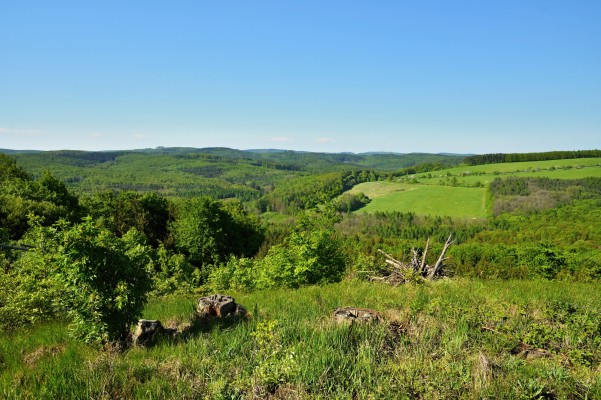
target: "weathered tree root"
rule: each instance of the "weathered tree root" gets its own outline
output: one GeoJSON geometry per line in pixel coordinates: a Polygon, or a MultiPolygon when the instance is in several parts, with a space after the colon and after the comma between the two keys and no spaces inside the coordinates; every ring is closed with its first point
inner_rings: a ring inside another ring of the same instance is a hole
{"type": "Polygon", "coordinates": [[[405,263],[397,260],[389,254],[380,249],[377,250],[386,257],[385,261],[391,268],[390,274],[382,277],[370,276],[369,279],[373,281],[380,281],[394,285],[398,285],[406,282],[415,277],[420,277],[424,279],[431,280],[444,276],[443,267],[443,262],[447,259],[445,256],[447,250],[454,242],[450,234],[438,259],[434,266],[427,265],[426,260],[430,239],[427,240],[424,251],[420,261],[417,250],[412,249],[413,256],[410,263],[405,263]]]}

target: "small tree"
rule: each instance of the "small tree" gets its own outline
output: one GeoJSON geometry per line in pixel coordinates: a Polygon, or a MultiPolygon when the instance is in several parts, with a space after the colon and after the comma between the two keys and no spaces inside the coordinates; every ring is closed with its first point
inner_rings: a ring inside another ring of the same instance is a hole
{"type": "Polygon", "coordinates": [[[302,285],[330,283],[340,281],[345,271],[345,261],[340,250],[340,244],[332,231],[324,229],[313,231],[294,233],[281,245],[276,245],[271,248],[265,258],[257,262],[257,288],[282,287],[290,287],[295,288],[302,285]]]}
{"type": "Polygon", "coordinates": [[[147,266],[149,262],[149,248],[143,244],[143,237],[139,232],[132,230],[120,238],[104,228],[97,227],[88,216],[82,223],[66,229],[58,230],[55,239],[58,246],[55,258],[66,289],[68,313],[72,320],[71,330],[74,335],[88,343],[98,344],[123,339],[127,336],[130,325],[138,319],[147,300],[147,294],[152,285],[147,266]]]}
{"type": "Polygon", "coordinates": [[[186,255],[190,263],[200,268],[209,265],[227,261],[231,255],[238,256],[252,256],[257,252],[264,238],[261,228],[257,219],[247,214],[239,203],[225,203],[206,197],[192,199],[182,204],[179,209],[177,217],[172,225],[172,229],[176,248],[182,253],[186,255]]]}
{"type": "Polygon", "coordinates": [[[272,246],[265,257],[257,262],[256,268],[257,276],[257,288],[280,287],[298,287],[302,285],[328,283],[340,281],[346,269],[345,259],[341,251],[341,244],[335,232],[334,225],[342,219],[332,206],[319,211],[310,210],[300,215],[295,231],[285,240],[283,244],[272,246]]]}
{"type": "MultiPolygon", "coordinates": [[[[26,243],[36,243],[36,247],[28,251],[17,251],[12,254],[6,254],[6,258],[0,253],[0,261],[3,265],[0,271],[0,320],[0,328],[9,330],[57,317],[64,313],[64,292],[62,283],[57,272],[56,264],[52,262],[53,253],[53,246],[46,243],[44,239],[53,228],[40,226],[40,217],[32,217],[32,227],[25,236],[26,243]]],[[[0,228],[0,238],[2,235],[2,228],[0,228]]]]}
{"type": "Polygon", "coordinates": [[[333,225],[340,221],[340,217],[331,206],[320,211],[312,210],[306,211],[300,215],[294,230],[283,242],[270,247],[264,258],[255,261],[247,258],[231,258],[228,263],[211,271],[208,281],[210,288],[216,290],[243,289],[248,290],[278,287],[285,287],[296,288],[303,285],[320,284],[340,281],[346,269],[345,259],[341,249],[341,241],[337,236],[333,225]]]}
{"type": "Polygon", "coordinates": [[[103,191],[84,198],[82,202],[86,212],[108,229],[120,237],[126,234],[130,229],[134,228],[146,235],[149,244],[154,248],[158,248],[160,243],[166,242],[168,238],[168,223],[170,218],[169,205],[168,201],[161,196],[154,193],[141,194],[133,191],[114,192],[110,191],[103,191]]]}

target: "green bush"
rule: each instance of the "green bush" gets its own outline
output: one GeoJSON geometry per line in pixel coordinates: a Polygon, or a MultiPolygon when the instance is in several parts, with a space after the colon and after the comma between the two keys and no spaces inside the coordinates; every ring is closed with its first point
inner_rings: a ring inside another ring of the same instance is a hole
{"type": "Polygon", "coordinates": [[[0,273],[0,327],[4,330],[12,330],[17,328],[64,315],[65,309],[64,305],[66,300],[62,282],[59,276],[56,264],[52,262],[53,248],[42,240],[36,240],[44,236],[43,231],[48,231],[52,228],[44,228],[37,226],[25,236],[26,241],[37,243],[39,247],[33,250],[17,254],[14,261],[5,258],[3,268],[0,273]]]}
{"type": "Polygon", "coordinates": [[[333,224],[339,220],[339,216],[332,209],[322,212],[309,211],[300,216],[296,230],[287,237],[283,243],[274,245],[270,248],[264,258],[253,262],[248,259],[232,259],[227,264],[212,271],[209,277],[209,286],[215,289],[263,289],[275,287],[283,287],[296,288],[303,285],[337,282],[341,280],[346,268],[345,259],[341,249],[341,241],[336,235],[333,224]]]}
{"type": "Polygon", "coordinates": [[[349,213],[357,210],[363,207],[369,203],[372,200],[362,192],[356,193],[351,193],[347,192],[342,195],[335,201],[335,205],[336,209],[340,212],[344,212],[349,213]]]}
{"type": "Polygon", "coordinates": [[[152,278],[153,282],[153,294],[160,295],[176,293],[189,293],[200,284],[200,271],[189,263],[187,261],[184,255],[171,252],[162,245],[153,252],[153,265],[154,265],[152,278]]]}
{"type": "Polygon", "coordinates": [[[255,263],[253,259],[232,257],[227,263],[215,267],[211,270],[206,287],[212,291],[239,290],[247,291],[256,289],[257,272],[255,268],[255,263]]]}
{"type": "Polygon", "coordinates": [[[0,288],[5,295],[0,303],[0,314],[4,327],[16,327],[55,317],[68,316],[71,321],[70,328],[72,333],[86,342],[98,344],[121,339],[127,335],[130,325],[137,320],[145,304],[152,283],[148,269],[150,250],[144,243],[142,235],[133,229],[120,239],[104,228],[97,227],[88,216],[81,224],[70,226],[62,220],[52,227],[42,227],[35,220],[25,239],[35,246],[31,250],[22,254],[4,274],[0,275],[0,288]]]}
{"type": "Polygon", "coordinates": [[[150,260],[150,251],[143,241],[143,236],[135,230],[131,230],[120,239],[110,232],[93,224],[91,218],[85,218],[83,222],[68,229],[58,231],[56,260],[68,295],[68,313],[72,321],[70,326],[73,334],[88,343],[103,343],[126,338],[130,325],[138,319],[147,300],[147,294],[153,285],[147,267],[150,260]]]}
{"type": "Polygon", "coordinates": [[[204,266],[225,262],[231,255],[240,256],[253,256],[258,250],[263,240],[263,235],[257,220],[246,213],[239,203],[223,203],[207,197],[193,199],[182,204],[172,227],[176,249],[186,255],[190,263],[200,268],[204,266]]]}
{"type": "Polygon", "coordinates": [[[345,271],[345,261],[340,251],[339,243],[332,230],[322,229],[316,231],[294,232],[283,245],[277,245],[272,247],[265,258],[257,262],[257,288],[284,287],[296,288],[302,285],[328,283],[340,281],[345,271]]]}

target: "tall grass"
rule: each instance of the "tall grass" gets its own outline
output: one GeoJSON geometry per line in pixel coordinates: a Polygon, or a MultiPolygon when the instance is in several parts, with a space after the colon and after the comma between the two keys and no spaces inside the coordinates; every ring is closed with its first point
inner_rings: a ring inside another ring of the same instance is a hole
{"type": "MultiPolygon", "coordinates": [[[[67,337],[63,323],[54,323],[0,336],[0,398],[250,398],[254,397],[303,398],[601,398],[601,298],[598,284],[526,281],[504,282],[449,280],[423,285],[408,285],[395,288],[373,283],[347,282],[321,287],[231,294],[250,311],[250,317],[243,320],[228,319],[190,328],[178,339],[163,341],[150,348],[134,348],[124,351],[96,350],[78,344],[67,337]],[[384,322],[369,324],[337,324],[331,317],[332,311],[341,305],[376,309],[382,316],[384,322]]],[[[193,312],[194,297],[171,297],[151,300],[143,317],[160,319],[167,324],[185,328],[193,312]]]]}

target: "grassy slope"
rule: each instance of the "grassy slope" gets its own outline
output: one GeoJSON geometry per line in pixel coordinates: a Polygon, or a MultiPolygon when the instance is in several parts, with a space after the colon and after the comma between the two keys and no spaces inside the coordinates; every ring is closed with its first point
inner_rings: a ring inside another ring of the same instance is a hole
{"type": "Polygon", "coordinates": [[[373,182],[361,184],[354,187],[350,192],[362,192],[372,199],[372,202],[357,212],[395,211],[412,212],[421,215],[436,215],[466,218],[478,218],[486,216],[485,205],[485,189],[464,186],[471,186],[478,182],[485,184],[497,178],[504,178],[509,176],[528,177],[545,177],[561,179],[577,179],[587,177],[601,177],[601,158],[592,159],[575,159],[496,164],[477,166],[464,166],[428,173],[417,174],[412,176],[418,180],[419,184],[412,184],[397,182],[373,182]],[[456,186],[447,186],[453,178],[457,179],[456,186]]]}
{"type": "Polygon", "coordinates": [[[544,177],[562,179],[577,179],[587,177],[601,177],[601,158],[592,158],[588,159],[572,159],[526,162],[480,165],[481,166],[462,166],[429,173],[432,177],[428,179],[428,173],[415,175],[420,183],[429,184],[438,184],[441,180],[445,180],[448,175],[457,177],[460,183],[471,185],[477,182],[486,183],[491,181],[498,177],[516,176],[519,177],[544,177]]]}
{"type": "MultiPolygon", "coordinates": [[[[551,282],[481,282],[457,280],[417,286],[410,285],[394,288],[377,284],[350,282],[321,287],[309,287],[294,291],[282,290],[233,295],[253,314],[248,321],[228,321],[206,325],[179,341],[162,343],[150,349],[133,349],[123,353],[97,351],[75,343],[66,336],[64,327],[57,323],[12,335],[0,333],[0,398],[210,398],[265,397],[271,392],[282,398],[375,398],[526,398],[599,398],[601,394],[601,344],[599,337],[601,314],[601,298],[598,284],[551,282]],[[380,325],[336,325],[329,316],[336,307],[349,305],[377,309],[386,320],[380,325]]],[[[167,298],[152,300],[144,314],[148,318],[159,318],[168,324],[185,321],[192,311],[193,298],[167,298]]]]}
{"type": "Polygon", "coordinates": [[[372,199],[368,205],[357,212],[369,213],[380,211],[399,211],[406,212],[410,211],[420,215],[433,215],[448,216],[460,218],[482,218],[486,216],[485,205],[485,189],[431,185],[413,185],[400,183],[382,182],[372,182],[356,185],[351,192],[362,192],[372,199]]]}

